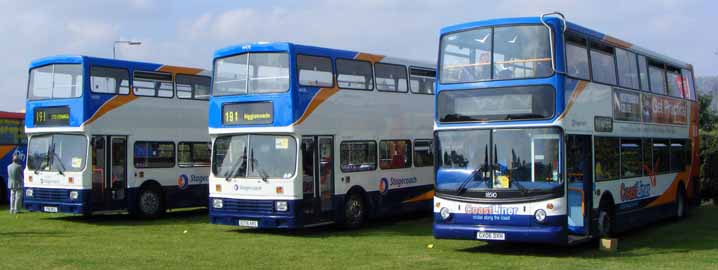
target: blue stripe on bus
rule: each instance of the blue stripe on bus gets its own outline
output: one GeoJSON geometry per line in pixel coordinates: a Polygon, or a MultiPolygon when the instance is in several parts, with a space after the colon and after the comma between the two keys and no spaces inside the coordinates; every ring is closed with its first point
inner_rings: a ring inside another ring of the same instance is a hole
{"type": "MultiPolygon", "coordinates": [[[[254,220],[258,221],[259,228],[299,228],[312,224],[308,221],[303,220],[303,200],[254,200],[211,197],[209,201],[209,208],[210,222],[214,224],[238,226],[238,220],[254,220]],[[287,201],[289,208],[287,212],[279,212],[274,210],[275,201],[287,201]],[[222,199],[224,208],[216,209],[212,207],[212,199],[222,199]]],[[[365,193],[369,218],[379,218],[404,213],[417,212],[430,213],[433,201],[431,199],[412,202],[407,202],[408,200],[433,190],[433,185],[417,186],[391,189],[385,193],[374,191],[365,193]]],[[[344,221],[344,207],[346,195],[334,195],[332,203],[334,208],[332,221],[339,223],[344,221]]]]}
{"type": "MultiPolygon", "coordinates": [[[[23,207],[29,211],[43,212],[43,207],[48,206],[57,207],[59,213],[82,214],[88,214],[94,211],[125,210],[136,209],[140,188],[128,188],[125,200],[111,201],[109,206],[104,205],[94,205],[92,201],[92,190],[88,189],[79,190],[75,189],[47,188],[29,188],[33,190],[33,197],[23,197],[23,207]],[[78,199],[72,201],[69,197],[70,191],[79,191],[78,199]]],[[[203,207],[207,205],[208,186],[205,183],[200,185],[189,185],[186,189],[181,189],[176,186],[163,186],[163,192],[167,209],[191,207],[203,207]]],[[[25,193],[28,188],[26,188],[22,191],[25,193]]]]}

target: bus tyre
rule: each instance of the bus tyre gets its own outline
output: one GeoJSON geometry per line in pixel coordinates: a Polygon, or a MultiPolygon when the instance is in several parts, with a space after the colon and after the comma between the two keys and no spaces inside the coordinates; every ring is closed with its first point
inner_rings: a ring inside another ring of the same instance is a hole
{"type": "Polygon", "coordinates": [[[361,195],[355,192],[349,195],[345,203],[345,227],[351,229],[355,229],[361,227],[364,223],[366,219],[366,207],[361,195]]]}
{"type": "Polygon", "coordinates": [[[138,197],[137,214],[142,218],[156,218],[160,216],[164,213],[164,209],[162,199],[158,188],[152,187],[146,187],[141,190],[138,197]]]}
{"type": "Polygon", "coordinates": [[[686,215],[685,191],[683,190],[685,190],[681,184],[678,189],[676,197],[676,211],[675,216],[676,220],[678,220],[683,219],[686,215]]]}
{"type": "Polygon", "coordinates": [[[600,238],[608,237],[612,235],[613,231],[613,219],[609,211],[605,208],[601,208],[599,211],[598,218],[598,233],[600,238]]]}

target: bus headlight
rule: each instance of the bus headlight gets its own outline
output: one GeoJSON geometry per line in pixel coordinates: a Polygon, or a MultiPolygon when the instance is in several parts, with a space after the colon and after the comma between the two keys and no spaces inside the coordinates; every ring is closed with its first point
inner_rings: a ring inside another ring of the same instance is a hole
{"type": "Polygon", "coordinates": [[[450,218],[451,214],[448,208],[444,207],[440,209],[440,215],[443,220],[446,220],[450,218]]]}
{"type": "Polygon", "coordinates": [[[542,223],[543,222],[544,222],[547,215],[545,210],[541,209],[540,209],[536,211],[534,216],[536,220],[537,221],[542,223]]]}
{"type": "Polygon", "coordinates": [[[286,201],[279,201],[275,202],[275,207],[276,211],[285,212],[288,210],[288,205],[286,201]]]}
{"type": "Polygon", "coordinates": [[[25,196],[28,197],[33,197],[33,190],[31,189],[27,189],[25,193],[25,196]]]}
{"type": "Polygon", "coordinates": [[[213,199],[212,204],[214,209],[215,208],[223,208],[223,200],[221,199],[213,199]]]}
{"type": "Polygon", "coordinates": [[[77,200],[79,196],[79,195],[78,191],[71,191],[69,194],[70,199],[73,200],[77,200]]]}

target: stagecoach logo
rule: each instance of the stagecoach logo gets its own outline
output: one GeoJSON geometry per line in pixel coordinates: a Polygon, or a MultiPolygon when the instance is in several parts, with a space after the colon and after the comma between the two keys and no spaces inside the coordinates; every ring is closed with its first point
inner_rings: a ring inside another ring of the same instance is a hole
{"type": "Polygon", "coordinates": [[[379,190],[382,195],[387,193],[387,192],[389,188],[389,184],[387,178],[385,178],[385,177],[381,179],[379,185],[379,190]]]}
{"type": "Polygon", "coordinates": [[[650,196],[651,190],[651,185],[648,183],[644,184],[642,181],[638,181],[632,186],[627,187],[623,182],[620,187],[621,188],[620,192],[621,200],[623,201],[627,201],[644,198],[650,196]]]}
{"type": "Polygon", "coordinates": [[[189,184],[189,180],[187,176],[183,174],[179,176],[177,180],[177,184],[181,190],[183,190],[187,188],[189,184]]]}
{"type": "Polygon", "coordinates": [[[398,187],[417,183],[418,181],[416,177],[395,178],[393,177],[388,178],[388,179],[385,177],[380,179],[379,186],[379,190],[381,194],[386,194],[388,191],[391,186],[398,187]]]}

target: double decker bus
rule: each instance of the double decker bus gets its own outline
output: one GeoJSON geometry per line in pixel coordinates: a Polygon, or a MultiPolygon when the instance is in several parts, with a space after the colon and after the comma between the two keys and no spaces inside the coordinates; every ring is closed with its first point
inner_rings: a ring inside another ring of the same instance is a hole
{"type": "Polygon", "coordinates": [[[430,211],[433,192],[432,116],[431,109],[435,70],[428,64],[365,53],[277,42],[244,44],[217,50],[214,56],[212,95],[210,99],[209,131],[213,142],[212,171],[210,175],[210,217],[212,223],[247,227],[270,228],[298,228],[338,223],[351,227],[361,226],[367,219],[407,211],[430,211]]]}
{"type": "Polygon", "coordinates": [[[24,132],[24,113],[8,112],[0,111],[0,186],[0,202],[8,202],[9,200],[10,193],[7,188],[8,179],[7,174],[7,166],[11,164],[12,162],[13,155],[17,154],[21,159],[24,159],[27,141],[24,132]]]}
{"type": "Polygon", "coordinates": [[[207,110],[211,78],[208,71],[195,68],[82,56],[57,56],[34,60],[30,66],[26,109],[25,130],[29,137],[25,183],[24,207],[30,211],[57,212],[83,214],[126,210],[141,217],[156,217],[164,213],[166,209],[207,205],[207,188],[210,160],[210,143],[206,128],[207,110]]]}
{"type": "Polygon", "coordinates": [[[499,19],[467,23],[443,28],[441,34],[436,102],[435,139],[437,156],[433,230],[436,238],[571,244],[616,233],[663,218],[685,216],[688,203],[698,198],[697,179],[699,166],[698,115],[692,65],[566,21],[559,12],[538,17],[499,19]]]}

